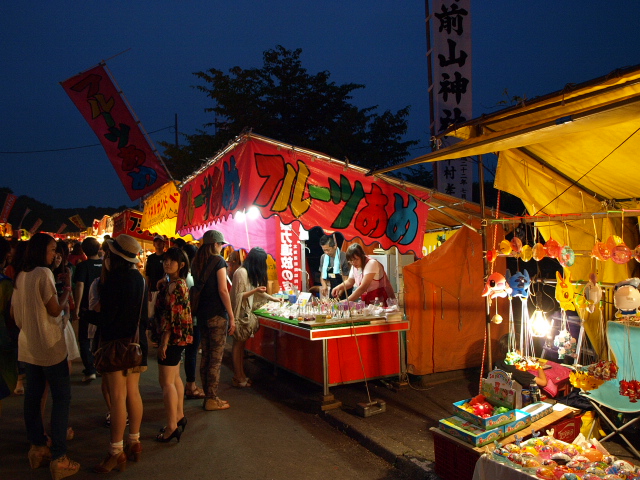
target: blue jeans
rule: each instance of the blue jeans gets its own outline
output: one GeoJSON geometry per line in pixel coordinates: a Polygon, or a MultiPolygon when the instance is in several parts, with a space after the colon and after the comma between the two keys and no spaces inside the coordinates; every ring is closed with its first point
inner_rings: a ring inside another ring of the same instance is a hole
{"type": "Polygon", "coordinates": [[[184,365],[187,382],[196,382],[197,355],[201,340],[201,334],[199,325],[193,325],[193,342],[185,347],[185,361],[184,365]]]}
{"type": "Polygon", "coordinates": [[[27,384],[25,388],[24,407],[24,417],[28,440],[32,445],[41,446],[46,445],[46,438],[44,434],[44,426],[41,411],[41,402],[47,381],[49,383],[52,402],[51,420],[52,458],[56,459],[66,454],[67,448],[66,436],[67,432],[71,395],[70,378],[67,358],[55,365],[46,367],[25,363],[27,384]]]}

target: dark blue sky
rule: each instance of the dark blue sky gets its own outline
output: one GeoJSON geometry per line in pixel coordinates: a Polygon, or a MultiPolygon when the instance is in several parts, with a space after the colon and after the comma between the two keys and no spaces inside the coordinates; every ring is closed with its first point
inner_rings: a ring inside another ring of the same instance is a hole
{"type": "MultiPolygon", "coordinates": [[[[428,152],[428,106],[424,2],[411,0],[291,1],[153,1],[78,2],[78,7],[69,7],[70,2],[40,0],[33,2],[4,2],[0,10],[0,103],[2,110],[0,152],[61,151],[17,154],[0,153],[0,186],[8,186],[17,194],[30,196],[59,208],[132,205],[101,146],[73,149],[99,142],[58,83],[126,49],[131,50],[107,62],[109,68],[148,132],[172,126],[177,113],[180,132],[193,133],[211,119],[202,111],[209,105],[206,96],[190,87],[198,82],[191,72],[215,68],[225,71],[236,65],[246,68],[262,66],[262,52],[279,44],[289,49],[302,48],[302,64],[311,74],[327,69],[336,83],[361,83],[367,87],[355,94],[354,103],[361,107],[379,105],[378,113],[411,105],[408,138],[419,140],[424,147],[416,149],[414,157],[428,152]]],[[[578,83],[606,74],[618,67],[640,64],[640,1],[598,2],[544,0],[533,2],[476,0],[472,2],[473,76],[474,117],[497,110],[497,103],[506,99],[503,92],[530,98],[562,89],[566,83],[578,83]]],[[[154,142],[175,140],[172,127],[150,135],[154,142]]]]}

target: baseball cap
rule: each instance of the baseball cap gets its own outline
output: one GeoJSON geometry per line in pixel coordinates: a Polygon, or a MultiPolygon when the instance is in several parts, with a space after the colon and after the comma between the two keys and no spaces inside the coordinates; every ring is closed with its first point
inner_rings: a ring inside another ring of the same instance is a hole
{"type": "Polygon", "coordinates": [[[227,244],[222,233],[216,230],[208,230],[203,236],[202,240],[203,244],[211,244],[218,243],[227,244]]]}

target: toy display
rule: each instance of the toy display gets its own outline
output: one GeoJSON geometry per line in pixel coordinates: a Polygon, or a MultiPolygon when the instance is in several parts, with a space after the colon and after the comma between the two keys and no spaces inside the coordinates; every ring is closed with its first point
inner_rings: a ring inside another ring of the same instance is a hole
{"type": "Polygon", "coordinates": [[[503,445],[495,441],[495,448],[488,453],[497,461],[541,479],[548,480],[564,480],[627,479],[640,480],[640,470],[637,466],[608,454],[599,444],[591,445],[584,441],[579,445],[565,443],[550,436],[534,436],[534,437],[524,442],[519,441],[515,443],[503,445]]]}
{"type": "Polygon", "coordinates": [[[563,277],[560,272],[556,272],[556,279],[557,281],[555,293],[556,300],[558,301],[562,310],[568,310],[575,311],[574,299],[575,293],[573,285],[571,282],[570,270],[564,268],[565,276],[563,277]]]}

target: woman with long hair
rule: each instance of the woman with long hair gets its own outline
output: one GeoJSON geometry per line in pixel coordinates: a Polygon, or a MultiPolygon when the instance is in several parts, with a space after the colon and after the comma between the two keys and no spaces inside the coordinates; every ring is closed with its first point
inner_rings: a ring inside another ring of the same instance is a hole
{"type": "Polygon", "coordinates": [[[160,329],[158,354],[159,381],[163,391],[163,400],[167,417],[167,424],[155,439],[160,442],[168,442],[174,438],[179,442],[187,422],[183,409],[184,403],[184,387],[180,374],[180,360],[186,345],[193,343],[193,325],[186,278],[189,271],[189,262],[185,252],[176,247],[171,247],[163,255],[163,267],[166,277],[158,283],[158,293],[156,301],[155,312],[159,320],[160,329]]]}
{"type": "Polygon", "coordinates": [[[49,460],[52,479],[57,480],[77,473],[81,466],[66,456],[67,446],[66,442],[71,394],[67,350],[64,334],[60,322],[61,314],[68,303],[71,290],[70,277],[66,277],[61,298],[57,295],[53,273],[50,268],[56,253],[56,240],[45,233],[37,233],[29,240],[22,269],[16,276],[11,306],[11,313],[20,329],[18,359],[25,363],[27,384],[25,389],[24,416],[28,439],[31,445],[28,456],[31,468],[37,468],[49,460]],[[41,400],[48,381],[52,399],[51,426],[51,448],[47,447],[41,410],[41,400]]]}
{"type": "Polygon", "coordinates": [[[348,296],[348,301],[354,301],[361,298],[366,304],[373,304],[376,299],[386,306],[386,301],[388,298],[395,299],[395,294],[382,264],[376,260],[368,257],[360,244],[354,243],[347,248],[346,255],[347,261],[352,265],[348,276],[342,283],[332,289],[331,293],[333,297],[338,297],[341,293],[350,289],[354,288],[353,292],[348,296]]]}
{"type": "Polygon", "coordinates": [[[263,248],[255,247],[250,250],[241,267],[237,268],[233,275],[231,294],[231,298],[236,326],[233,344],[233,358],[234,376],[232,380],[234,386],[242,388],[251,386],[251,380],[245,375],[243,358],[246,341],[257,329],[258,325],[249,321],[253,311],[268,301],[277,301],[279,300],[266,293],[268,276],[267,275],[267,255],[263,248]]]}
{"type": "Polygon", "coordinates": [[[208,230],[203,237],[203,243],[195,256],[192,268],[192,272],[194,279],[194,288],[201,290],[197,311],[193,312],[198,319],[198,323],[202,331],[202,355],[200,372],[205,396],[203,407],[205,411],[223,410],[229,408],[229,402],[218,398],[218,389],[220,377],[220,371],[227,334],[233,335],[235,328],[235,320],[227,284],[227,263],[220,254],[222,248],[226,243],[221,232],[214,230],[208,230]]]}
{"type": "MultiPolygon", "coordinates": [[[[56,253],[52,266],[52,270],[54,275],[56,290],[60,298],[63,295],[65,282],[67,281],[67,277],[71,278],[72,274],[69,267],[68,258],[69,250],[66,242],[58,241],[56,244],[56,253]]],[[[72,367],[72,361],[80,357],[79,351],[75,334],[70,321],[70,304],[63,311],[63,320],[65,340],[67,346],[69,367],[70,372],[72,367]]],[[[73,297],[69,297],[70,303],[73,297]]]]}
{"type": "Polygon", "coordinates": [[[104,460],[93,469],[98,473],[107,473],[115,468],[121,471],[125,468],[129,457],[138,461],[142,450],[140,442],[140,428],[143,411],[143,405],[139,389],[140,373],[147,370],[147,346],[145,333],[146,329],[147,307],[145,281],[136,266],[141,246],[133,237],[123,234],[115,238],[107,240],[109,248],[105,253],[104,261],[108,263],[106,277],[104,283],[98,285],[100,304],[100,316],[99,327],[101,344],[124,338],[135,338],[137,328],[143,356],[142,364],[136,367],[112,372],[103,372],[103,381],[106,381],[111,402],[110,428],[111,440],[109,450],[104,460]],[[129,432],[127,444],[123,444],[127,415],[129,419],[129,432]]]}

